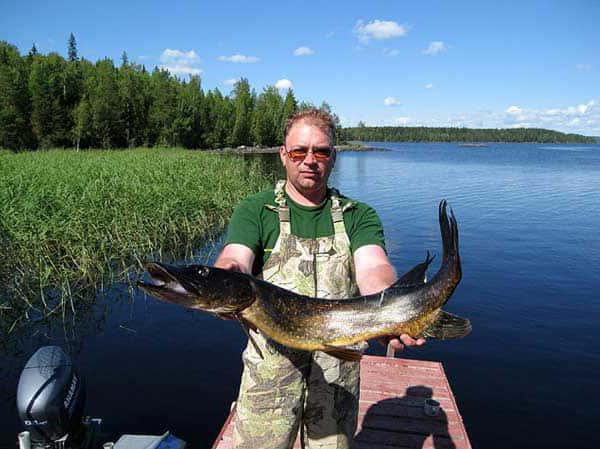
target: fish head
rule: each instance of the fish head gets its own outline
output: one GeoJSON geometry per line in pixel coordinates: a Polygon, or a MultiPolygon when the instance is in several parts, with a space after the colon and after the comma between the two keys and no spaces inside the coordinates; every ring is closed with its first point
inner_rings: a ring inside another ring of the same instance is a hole
{"type": "Polygon", "coordinates": [[[162,300],[190,308],[204,311],[220,315],[230,315],[238,313],[249,306],[254,300],[254,289],[252,278],[245,274],[202,265],[175,266],[154,262],[146,264],[146,269],[150,277],[148,282],[139,281],[137,285],[149,294],[162,300]]]}

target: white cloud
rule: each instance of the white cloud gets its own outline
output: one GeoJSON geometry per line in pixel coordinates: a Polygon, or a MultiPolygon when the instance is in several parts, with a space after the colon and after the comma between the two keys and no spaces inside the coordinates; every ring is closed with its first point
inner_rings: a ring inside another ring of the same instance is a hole
{"type": "Polygon", "coordinates": [[[293,56],[304,56],[313,55],[314,53],[314,51],[310,48],[305,46],[301,46],[294,50],[293,54],[295,55],[293,56]]]}
{"type": "Polygon", "coordinates": [[[530,127],[551,129],[571,133],[581,133],[587,135],[600,135],[600,108],[597,100],[589,100],[588,102],[566,107],[555,107],[541,110],[535,109],[530,109],[514,105],[510,106],[502,113],[497,113],[485,111],[473,114],[466,114],[458,118],[458,126],[477,127],[509,128],[530,127]]]}
{"type": "Polygon", "coordinates": [[[223,85],[232,86],[237,83],[240,79],[241,78],[229,78],[231,79],[227,79],[222,82],[223,85]]]}
{"type": "Polygon", "coordinates": [[[160,68],[167,70],[174,75],[199,75],[203,73],[202,69],[192,67],[185,65],[172,64],[170,65],[161,65],[160,68]]]}
{"type": "Polygon", "coordinates": [[[275,83],[275,87],[280,90],[290,89],[293,88],[293,84],[290,80],[286,79],[280,79],[275,83]]]}
{"type": "Polygon", "coordinates": [[[394,57],[399,55],[400,53],[400,51],[396,49],[392,49],[385,48],[382,52],[384,56],[394,57]]]}
{"type": "Polygon", "coordinates": [[[163,52],[160,57],[160,61],[164,63],[176,62],[177,63],[186,63],[190,64],[195,63],[199,63],[200,59],[197,53],[193,50],[187,51],[188,52],[175,49],[171,49],[167,48],[163,52]]]}
{"type": "Polygon", "coordinates": [[[235,55],[227,56],[219,56],[218,59],[220,61],[236,63],[255,63],[261,61],[258,57],[242,55],[243,54],[233,54],[235,55]]]}
{"type": "Polygon", "coordinates": [[[594,106],[595,108],[596,102],[592,100],[585,104],[581,104],[577,106],[577,112],[582,115],[584,115],[591,111],[594,106]]]}
{"type": "Polygon", "coordinates": [[[429,44],[429,46],[427,49],[423,50],[423,53],[427,55],[436,55],[443,52],[447,51],[449,47],[447,44],[442,41],[434,41],[429,44]]]}
{"type": "Polygon", "coordinates": [[[522,113],[522,109],[517,106],[513,105],[508,108],[507,107],[506,113],[510,114],[511,115],[521,115],[522,113]]]}
{"type": "Polygon", "coordinates": [[[389,96],[384,99],[384,105],[389,106],[396,106],[401,104],[400,101],[393,97],[389,96]]]}
{"type": "Polygon", "coordinates": [[[158,67],[167,70],[172,74],[177,75],[200,75],[203,71],[197,66],[201,61],[197,53],[193,50],[187,51],[183,51],[175,49],[166,48],[162,53],[159,59],[162,64],[158,67]]]}
{"type": "Polygon", "coordinates": [[[385,124],[392,126],[466,127],[471,128],[544,128],[569,133],[577,133],[587,135],[600,135],[600,100],[590,100],[573,106],[559,107],[554,107],[546,109],[530,109],[526,107],[513,105],[504,110],[498,110],[494,111],[486,110],[458,113],[451,116],[435,116],[426,118],[406,117],[396,117],[385,124]]]}
{"type": "Polygon", "coordinates": [[[427,89],[431,89],[435,86],[433,85],[435,84],[429,83],[425,85],[424,88],[427,89]]]}
{"type": "Polygon", "coordinates": [[[368,42],[370,39],[381,40],[404,36],[408,33],[408,28],[393,21],[388,21],[374,20],[365,24],[363,20],[358,20],[353,31],[358,37],[359,40],[364,43],[368,42]]]}
{"type": "Polygon", "coordinates": [[[592,70],[592,65],[590,64],[577,64],[576,66],[577,70],[582,71],[588,71],[592,70]]]}

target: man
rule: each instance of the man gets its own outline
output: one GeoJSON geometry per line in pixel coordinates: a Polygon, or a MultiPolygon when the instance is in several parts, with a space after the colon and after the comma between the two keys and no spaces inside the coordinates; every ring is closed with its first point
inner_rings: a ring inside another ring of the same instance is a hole
{"type": "MultiPolygon", "coordinates": [[[[337,157],[333,146],[335,127],[330,115],[318,109],[309,109],[296,114],[289,119],[285,131],[284,144],[280,149],[280,158],[286,172],[286,180],[278,182],[275,189],[250,196],[237,207],[231,219],[226,244],[214,266],[257,274],[265,280],[305,295],[327,298],[344,298],[381,291],[396,281],[396,274],[386,255],[381,223],[374,210],[363,203],[353,202],[326,185],[337,157]]],[[[249,343],[243,355],[244,366],[234,425],[234,448],[292,448],[299,427],[306,448],[350,448],[356,427],[358,409],[359,363],[342,361],[322,352],[309,352],[290,349],[251,331],[259,350],[249,343]]],[[[420,345],[425,342],[403,335],[390,341],[392,348],[402,349],[403,345],[420,345]]]]}

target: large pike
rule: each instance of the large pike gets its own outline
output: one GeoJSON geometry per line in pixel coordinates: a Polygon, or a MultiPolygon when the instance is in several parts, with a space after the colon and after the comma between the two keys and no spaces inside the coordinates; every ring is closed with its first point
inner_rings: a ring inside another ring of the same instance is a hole
{"type": "Polygon", "coordinates": [[[239,319],[243,326],[255,329],[281,344],[298,349],[311,351],[320,350],[341,358],[355,360],[361,357],[356,345],[368,339],[384,336],[407,334],[415,338],[423,336],[440,339],[461,338],[471,331],[470,321],[441,310],[454,291],[461,278],[461,266],[458,245],[458,227],[453,212],[448,216],[446,200],[439,203],[439,220],[443,244],[443,255],[440,269],[429,281],[425,282],[426,269],[433,259],[429,257],[404,275],[387,289],[375,294],[344,299],[320,299],[297,294],[246,274],[202,265],[172,266],[150,262],[146,267],[152,282],[138,282],[139,286],[153,296],[190,308],[206,311],[223,317],[239,319]]]}

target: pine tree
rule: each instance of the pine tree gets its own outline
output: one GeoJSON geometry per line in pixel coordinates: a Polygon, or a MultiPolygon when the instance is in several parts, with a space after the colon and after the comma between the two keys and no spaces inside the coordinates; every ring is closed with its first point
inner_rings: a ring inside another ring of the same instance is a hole
{"type": "Polygon", "coordinates": [[[142,66],[135,64],[127,64],[120,67],[118,76],[119,90],[122,118],[125,134],[126,143],[128,147],[140,146],[147,142],[146,136],[148,125],[148,116],[151,99],[149,91],[150,79],[149,75],[142,70],[142,66]]]}
{"type": "Polygon", "coordinates": [[[254,144],[259,145],[274,146],[280,144],[279,132],[282,114],[283,102],[278,90],[273,86],[267,86],[259,96],[256,102],[253,115],[252,135],[254,144]]]}
{"type": "Polygon", "coordinates": [[[33,60],[29,77],[29,88],[31,95],[32,106],[31,121],[33,130],[40,145],[45,148],[56,147],[69,147],[72,142],[72,120],[67,85],[65,81],[66,61],[56,53],[51,53],[46,56],[38,56],[33,60]]]}
{"type": "Polygon", "coordinates": [[[251,93],[249,84],[247,79],[241,78],[234,86],[234,111],[235,120],[230,140],[230,144],[234,147],[242,145],[249,145],[251,141],[252,112],[254,103],[253,94],[251,93]]]}
{"type": "Polygon", "coordinates": [[[126,51],[123,51],[121,55],[121,67],[124,67],[129,65],[128,55],[127,55],[126,51]]]}
{"type": "Polygon", "coordinates": [[[234,127],[235,121],[235,107],[231,98],[223,96],[219,90],[215,88],[213,92],[213,96],[214,130],[213,137],[211,141],[211,147],[214,148],[222,147],[228,145],[231,131],[234,127]]]}
{"type": "Polygon", "coordinates": [[[312,102],[308,101],[302,101],[298,106],[298,110],[301,111],[308,109],[312,109],[316,107],[312,102]]]}
{"type": "Polygon", "coordinates": [[[77,106],[74,111],[74,126],[73,131],[75,143],[75,147],[78,152],[81,147],[86,148],[94,145],[94,129],[93,116],[90,104],[86,96],[84,97],[77,106]]]}
{"type": "Polygon", "coordinates": [[[95,66],[94,76],[88,82],[89,103],[93,119],[93,126],[96,140],[101,148],[106,148],[125,147],[127,143],[125,128],[123,120],[123,110],[119,93],[117,70],[114,66],[112,60],[107,58],[97,62],[95,66]]]}
{"type": "Polygon", "coordinates": [[[35,147],[36,143],[30,122],[30,114],[31,104],[28,87],[28,63],[21,57],[17,48],[4,42],[0,42],[0,148],[18,150],[35,147]]]}
{"type": "Polygon", "coordinates": [[[178,146],[182,146],[186,148],[198,148],[202,146],[202,131],[203,95],[200,85],[200,78],[197,76],[192,76],[189,82],[185,83],[179,87],[178,92],[177,110],[172,127],[173,143],[178,146]]]}
{"type": "Polygon", "coordinates": [[[298,108],[298,105],[293,92],[292,89],[289,89],[286,95],[284,103],[279,127],[278,136],[278,141],[283,141],[285,127],[290,116],[297,112],[298,108]]]}
{"type": "Polygon", "coordinates": [[[75,37],[73,33],[70,33],[70,34],[68,42],[68,59],[71,63],[72,62],[76,61],[78,58],[77,46],[75,37]]]}
{"type": "Polygon", "coordinates": [[[164,146],[175,145],[174,138],[172,131],[172,126],[177,110],[177,95],[178,81],[166,70],[155,68],[150,78],[149,92],[151,100],[148,115],[148,121],[147,140],[149,145],[162,145],[164,146]]]}

